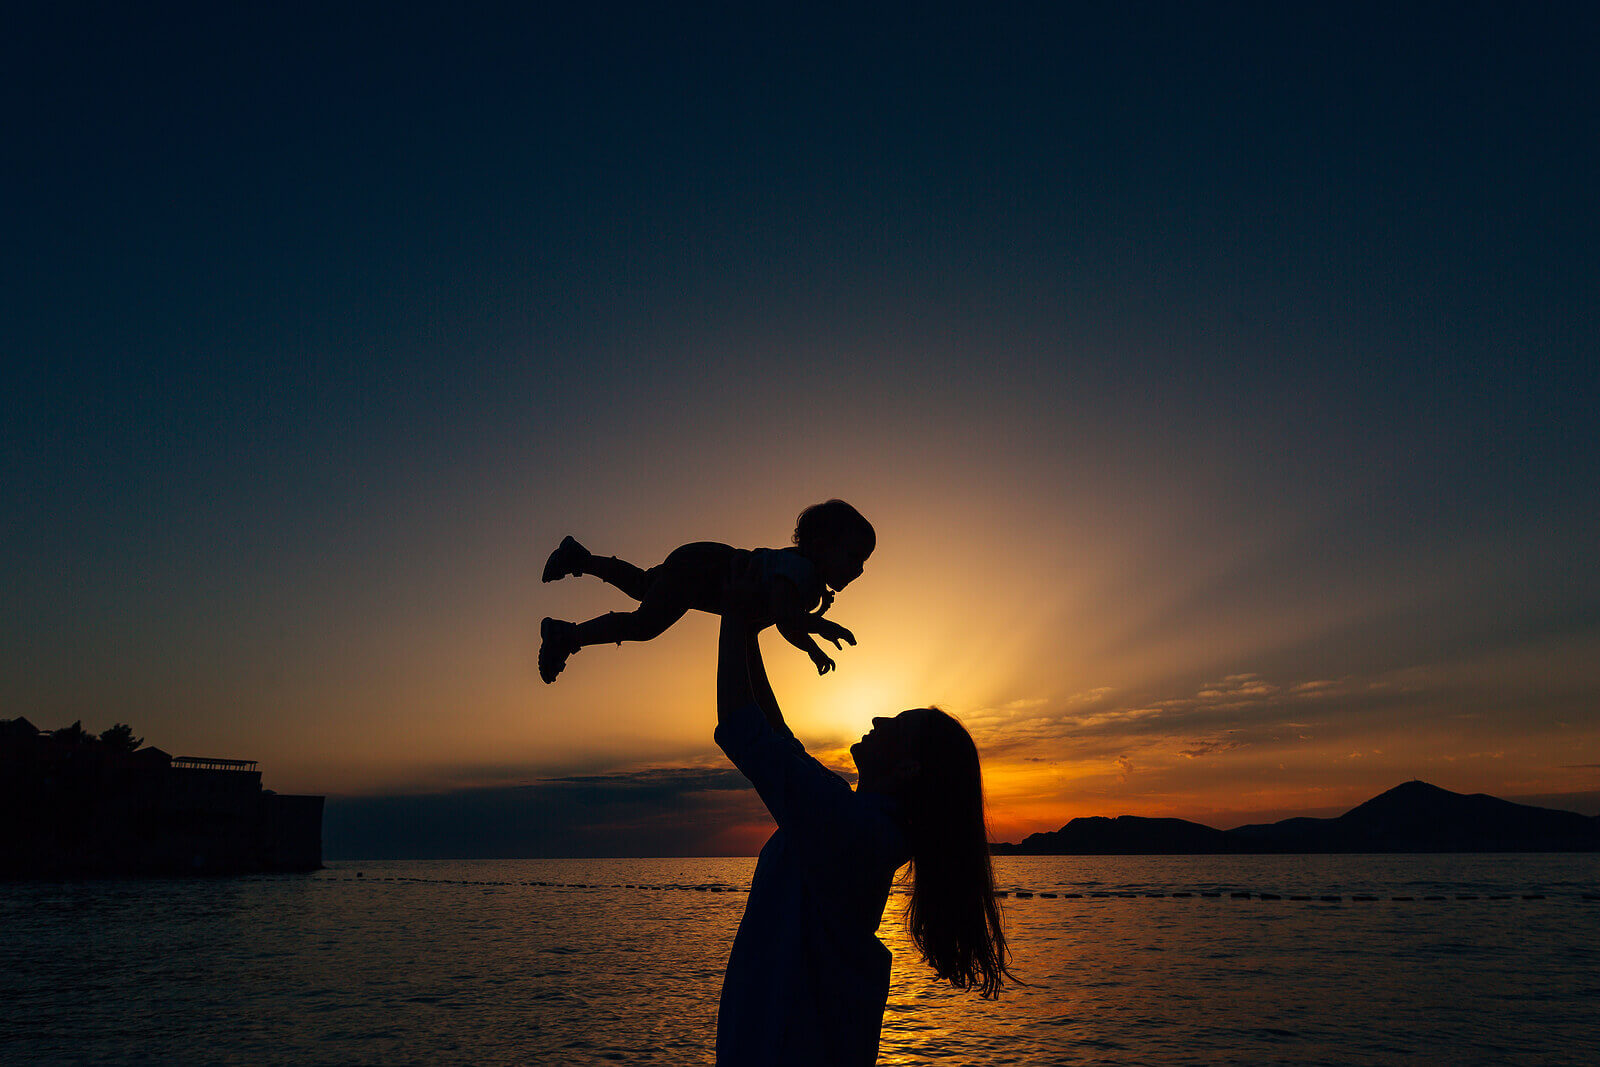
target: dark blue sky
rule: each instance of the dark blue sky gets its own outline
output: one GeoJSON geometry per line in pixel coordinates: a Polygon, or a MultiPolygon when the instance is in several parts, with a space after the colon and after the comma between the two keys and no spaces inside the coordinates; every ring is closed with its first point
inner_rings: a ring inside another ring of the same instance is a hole
{"type": "Polygon", "coordinates": [[[180,464],[201,480],[339,448],[376,464],[420,439],[454,454],[468,434],[439,411],[448,403],[489,435],[526,428],[520,397],[586,369],[613,372],[645,357],[629,341],[704,324],[828,338],[850,330],[960,336],[993,329],[1104,340],[1108,351],[1073,372],[1086,387],[1139,401],[1248,405],[1298,452],[1401,447],[1453,492],[1493,498],[1514,484],[1557,504],[1572,464],[1595,468],[1583,417],[1594,397],[1595,271],[1593,15],[1582,5],[1393,11],[1385,6],[1134,5],[795,11],[607,6],[546,16],[529,9],[333,11],[25,7],[9,32],[7,331],[20,354],[13,441],[45,450],[28,481],[106,491],[180,464]]]}
{"type": "MultiPolygon", "coordinates": [[[[1469,662],[1545,639],[1564,648],[1525,707],[1507,680],[1493,733],[1511,737],[1552,698],[1593,737],[1595,680],[1567,666],[1600,628],[1597,297],[1600,18],[1589,4],[835,5],[172,6],[23,4],[5,16],[4,424],[0,428],[8,614],[0,629],[0,713],[88,723],[134,716],[175,747],[242,746],[280,762],[301,789],[359,774],[302,739],[365,702],[340,741],[367,736],[420,684],[431,694],[394,728],[419,751],[438,748],[423,724],[446,717],[499,753],[526,664],[485,683],[455,656],[453,641],[513,662],[535,606],[528,562],[570,527],[631,528],[641,555],[696,537],[772,539],[805,502],[839,492],[875,504],[896,538],[976,550],[956,514],[1011,510],[982,551],[1025,559],[1044,540],[1101,568],[1102,653],[1127,658],[1187,630],[1222,627],[1209,659],[1169,660],[1104,681],[1154,702],[1243,670],[1311,680],[1469,662]],[[1278,644],[1243,635],[1237,620],[1354,591],[1391,606],[1347,611],[1278,644]],[[1113,543],[1148,545],[1160,558],[1113,575],[1113,543]]],[[[1099,682],[1077,663],[1057,688],[1030,677],[970,697],[975,707],[1026,696],[1056,703],[1099,682]]],[[[550,774],[635,767],[648,743],[576,766],[525,740],[518,757],[550,774]]],[[[1544,756],[1527,756],[1522,792],[1580,788],[1544,756]]],[[[397,739],[383,750],[394,781],[437,773],[397,739]]],[[[463,747],[439,757],[453,767],[489,759],[463,747]]]]}

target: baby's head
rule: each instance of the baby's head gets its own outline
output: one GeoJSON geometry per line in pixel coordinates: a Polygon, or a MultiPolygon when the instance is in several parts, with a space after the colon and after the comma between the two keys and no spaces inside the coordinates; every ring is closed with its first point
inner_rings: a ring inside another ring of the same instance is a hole
{"type": "Polygon", "coordinates": [[[876,534],[870,523],[854,508],[843,500],[833,499],[805,509],[798,517],[793,540],[799,551],[816,565],[820,575],[829,588],[839,591],[860,575],[863,565],[876,546],[876,534]]]}

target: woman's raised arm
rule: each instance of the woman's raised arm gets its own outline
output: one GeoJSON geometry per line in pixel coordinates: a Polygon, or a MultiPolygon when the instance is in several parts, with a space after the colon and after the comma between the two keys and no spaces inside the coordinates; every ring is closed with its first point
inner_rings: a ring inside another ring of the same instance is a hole
{"type": "Polygon", "coordinates": [[[728,590],[719,635],[717,681],[718,724],[715,733],[717,744],[754,787],[780,827],[802,825],[818,807],[818,793],[831,784],[848,796],[849,786],[809,757],[785,724],[767,677],[758,641],[759,630],[772,622],[748,595],[749,587],[741,581],[728,590]]]}
{"type": "Polygon", "coordinates": [[[782,734],[788,732],[766,673],[758,640],[761,624],[748,613],[741,597],[731,595],[724,608],[719,639],[718,670],[718,721],[721,726],[737,728],[737,720],[752,708],[758,709],[772,729],[782,734]]]}

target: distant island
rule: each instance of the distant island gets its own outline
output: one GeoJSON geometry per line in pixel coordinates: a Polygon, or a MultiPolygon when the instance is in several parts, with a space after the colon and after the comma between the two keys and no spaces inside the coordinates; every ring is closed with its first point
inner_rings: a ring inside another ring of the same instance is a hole
{"type": "Polygon", "coordinates": [[[323,797],[282,795],[263,788],[255,761],[172,755],[147,746],[120,722],[97,736],[84,730],[81,723],[46,732],[21,717],[0,720],[0,878],[223,874],[320,869],[323,797]]]}
{"type": "Polygon", "coordinates": [[[997,855],[1052,855],[1521,852],[1600,852],[1600,817],[1520,804],[1483,794],[1461,795],[1415,779],[1389,790],[1334,818],[1294,818],[1221,830],[1183,819],[1130,816],[1077,818],[1055,831],[1033,834],[1017,844],[997,843],[991,849],[997,855]]]}

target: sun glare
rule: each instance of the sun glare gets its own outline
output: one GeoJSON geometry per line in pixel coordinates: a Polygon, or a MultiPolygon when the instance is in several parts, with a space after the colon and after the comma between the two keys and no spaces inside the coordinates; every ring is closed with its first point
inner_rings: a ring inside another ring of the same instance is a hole
{"type": "Polygon", "coordinates": [[[912,688],[901,678],[881,675],[858,678],[841,678],[826,687],[826,697],[818,699],[808,711],[811,727],[820,733],[835,735],[849,744],[870,729],[873,717],[893,715],[907,708],[905,694],[912,688]]]}

